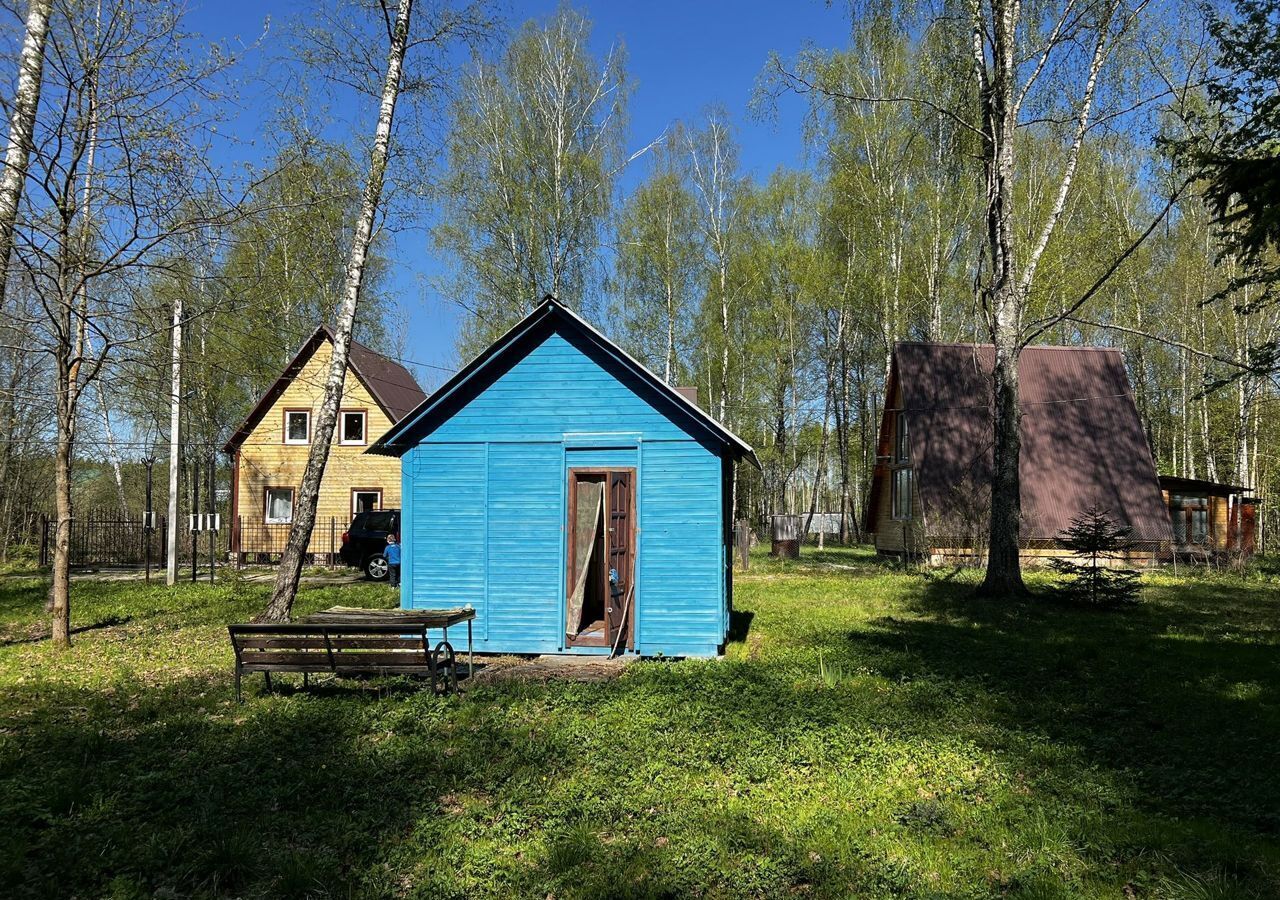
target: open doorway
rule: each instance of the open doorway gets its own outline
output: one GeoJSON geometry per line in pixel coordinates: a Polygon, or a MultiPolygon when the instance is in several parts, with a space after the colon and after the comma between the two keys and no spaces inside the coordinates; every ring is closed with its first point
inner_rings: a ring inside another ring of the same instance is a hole
{"type": "Polygon", "coordinates": [[[633,647],[635,529],[634,512],[635,473],[633,469],[570,469],[567,518],[568,562],[566,576],[566,645],[616,647],[633,647]]]}

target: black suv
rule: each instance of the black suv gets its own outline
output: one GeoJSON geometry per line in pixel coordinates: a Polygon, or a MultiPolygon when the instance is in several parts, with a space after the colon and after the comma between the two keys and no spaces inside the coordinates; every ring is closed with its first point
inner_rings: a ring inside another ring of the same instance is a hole
{"type": "Polygon", "coordinates": [[[345,564],[363,570],[368,578],[375,580],[386,580],[390,571],[384,555],[387,535],[400,532],[400,509],[385,509],[358,512],[355,516],[348,530],[342,534],[340,556],[345,564]]]}

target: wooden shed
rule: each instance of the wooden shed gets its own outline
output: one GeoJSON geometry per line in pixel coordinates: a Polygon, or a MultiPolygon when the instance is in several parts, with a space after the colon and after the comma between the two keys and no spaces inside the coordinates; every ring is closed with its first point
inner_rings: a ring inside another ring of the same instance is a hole
{"type": "Polygon", "coordinates": [[[732,594],[730,497],[734,465],[744,457],[756,462],[751,447],[561,304],[550,298],[422,403],[367,451],[402,458],[402,607],[411,608],[475,607],[476,650],[505,653],[559,653],[712,656],[722,649],[729,627],[732,594]]]}

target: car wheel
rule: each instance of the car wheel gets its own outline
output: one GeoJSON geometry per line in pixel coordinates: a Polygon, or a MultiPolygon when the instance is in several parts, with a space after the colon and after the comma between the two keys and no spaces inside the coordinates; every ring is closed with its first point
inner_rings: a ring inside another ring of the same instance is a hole
{"type": "Polygon", "coordinates": [[[367,577],[372,580],[379,581],[386,580],[389,573],[389,566],[385,558],[382,554],[376,554],[367,560],[365,567],[365,572],[367,577]]]}

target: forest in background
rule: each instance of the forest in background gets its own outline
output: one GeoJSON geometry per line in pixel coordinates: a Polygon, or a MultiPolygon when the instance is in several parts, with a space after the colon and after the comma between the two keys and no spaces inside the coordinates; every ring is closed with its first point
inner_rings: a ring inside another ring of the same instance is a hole
{"type": "MultiPolygon", "coordinates": [[[[465,361],[550,293],[583,313],[670,383],[698,386],[701,405],[756,447],[764,470],[741,469],[737,513],[757,523],[770,513],[844,510],[856,528],[871,475],[890,350],[896,340],[990,341],[977,286],[984,278],[984,184],[975,137],[956,111],[973,110],[946,15],[922,20],[912,8],[884,14],[853,6],[849,35],[821,36],[799,57],[762,59],[754,114],[764,116],[784,92],[808,97],[806,168],[744,172],[731,116],[717,107],[638,146],[627,125],[628,82],[624,47],[593,55],[589,15],[570,7],[507,32],[496,24],[419,110],[365,281],[357,338],[395,357],[412,359],[385,276],[394,264],[386,234],[408,216],[434,221],[429,248],[451,266],[437,289],[466,311],[457,354],[465,361]],[[423,184],[421,160],[435,153],[441,178],[423,184]]],[[[277,120],[272,162],[236,179],[206,168],[208,135],[224,117],[238,71],[235,55],[213,52],[182,30],[178,6],[161,2],[56,4],[48,41],[60,50],[46,75],[32,180],[13,249],[0,345],[0,518],[5,546],[30,540],[34,515],[49,512],[59,377],[81,386],[75,413],[75,506],[142,515],[142,456],[166,454],[172,312],[182,297],[183,453],[201,462],[217,449],[315,325],[333,316],[360,191],[360,144],[340,141],[295,106],[277,120]],[[73,355],[87,364],[60,373],[73,355]]],[[[1072,41],[1105,33],[1113,51],[1096,75],[1097,106],[1082,140],[1062,107],[1078,100],[1079,62],[1038,73],[1015,139],[1020,238],[1034,246],[1046,217],[1057,217],[1026,300],[1027,319],[1051,323],[1037,342],[1115,346],[1122,350],[1160,472],[1244,484],[1263,497],[1264,534],[1280,521],[1268,501],[1280,482],[1272,370],[1259,364],[1280,337],[1280,309],[1231,248],[1200,191],[1187,188],[1178,146],[1215,114],[1208,91],[1221,63],[1210,24],[1198,7],[1067,3],[1072,41]]],[[[315,43],[290,61],[301,70],[316,61],[315,43]]],[[[1052,28],[1049,14],[1027,27],[1052,28]]]]}

